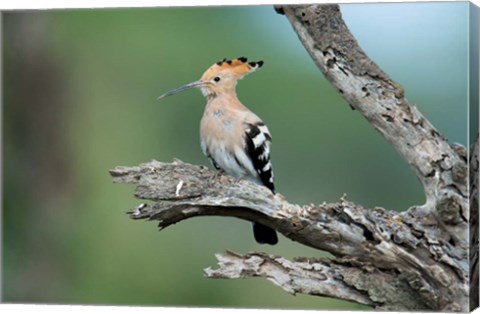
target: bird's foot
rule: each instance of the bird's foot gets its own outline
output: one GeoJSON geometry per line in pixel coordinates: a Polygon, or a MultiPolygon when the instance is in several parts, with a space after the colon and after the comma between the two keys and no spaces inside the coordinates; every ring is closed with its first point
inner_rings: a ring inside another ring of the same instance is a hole
{"type": "Polygon", "coordinates": [[[214,173],[211,178],[212,180],[216,180],[220,178],[221,176],[225,175],[225,171],[221,169],[220,169],[215,172],[214,173]]]}
{"type": "Polygon", "coordinates": [[[237,177],[235,179],[235,183],[239,183],[247,177],[245,175],[241,175],[243,176],[237,177]]]}

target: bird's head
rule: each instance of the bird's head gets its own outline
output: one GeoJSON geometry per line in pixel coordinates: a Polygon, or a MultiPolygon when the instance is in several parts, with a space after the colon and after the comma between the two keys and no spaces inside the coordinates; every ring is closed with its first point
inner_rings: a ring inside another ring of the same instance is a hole
{"type": "Polygon", "coordinates": [[[247,58],[242,57],[231,60],[224,59],[214,64],[205,71],[200,80],[193,82],[170,91],[160,96],[158,99],[164,98],[192,88],[200,88],[205,97],[209,97],[218,95],[224,93],[234,93],[236,84],[238,80],[262,67],[264,63],[263,61],[253,62],[248,62],[247,58]]]}

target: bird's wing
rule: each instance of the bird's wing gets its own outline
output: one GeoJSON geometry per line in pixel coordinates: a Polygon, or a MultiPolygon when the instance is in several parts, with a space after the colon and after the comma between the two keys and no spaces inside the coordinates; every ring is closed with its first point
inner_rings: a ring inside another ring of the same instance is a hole
{"type": "Polygon", "coordinates": [[[252,163],[257,175],[262,183],[273,192],[275,192],[272,167],[270,159],[270,144],[272,139],[269,130],[263,122],[260,121],[255,123],[249,123],[245,124],[245,150],[252,163]]]}

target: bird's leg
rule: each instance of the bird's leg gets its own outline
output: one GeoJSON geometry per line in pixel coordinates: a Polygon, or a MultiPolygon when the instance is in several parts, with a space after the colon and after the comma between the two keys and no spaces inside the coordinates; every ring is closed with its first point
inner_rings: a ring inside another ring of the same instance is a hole
{"type": "Polygon", "coordinates": [[[223,169],[219,168],[218,168],[216,172],[212,175],[211,179],[212,181],[216,181],[218,179],[222,176],[228,176],[229,178],[233,178],[233,183],[236,184],[240,183],[240,181],[245,180],[243,179],[247,180],[247,176],[248,175],[244,174],[240,176],[231,176],[226,173],[223,169]]]}
{"type": "Polygon", "coordinates": [[[213,175],[212,174],[211,180],[216,180],[223,175],[225,175],[225,171],[223,169],[217,168],[213,175]]]}
{"type": "Polygon", "coordinates": [[[219,167],[217,163],[211,156],[207,156],[214,167],[217,171],[213,174],[211,179],[214,180],[216,180],[221,176],[225,174],[225,171],[221,168],[219,167]]]}
{"type": "Polygon", "coordinates": [[[241,182],[239,181],[245,180],[243,179],[247,180],[247,175],[245,174],[242,175],[237,177],[234,177],[234,183],[237,184],[241,182]]]}

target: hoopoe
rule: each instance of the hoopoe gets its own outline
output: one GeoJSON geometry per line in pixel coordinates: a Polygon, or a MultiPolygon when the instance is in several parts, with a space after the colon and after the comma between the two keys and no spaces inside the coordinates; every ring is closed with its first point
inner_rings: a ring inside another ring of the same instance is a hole
{"type": "MultiPolygon", "coordinates": [[[[270,150],[271,136],[267,127],[259,117],[252,112],[239,101],[236,94],[236,85],[238,80],[262,67],[264,61],[248,62],[247,58],[242,57],[231,60],[224,59],[214,64],[206,70],[199,80],[170,91],[160,96],[159,99],[193,88],[200,88],[207,101],[200,127],[200,137],[202,151],[211,161],[215,168],[237,178],[244,178],[265,186],[275,193],[272,166],[270,160],[270,150]]],[[[261,224],[254,222],[253,229],[255,240],[261,244],[276,244],[278,240],[275,230],[261,224]]]]}

